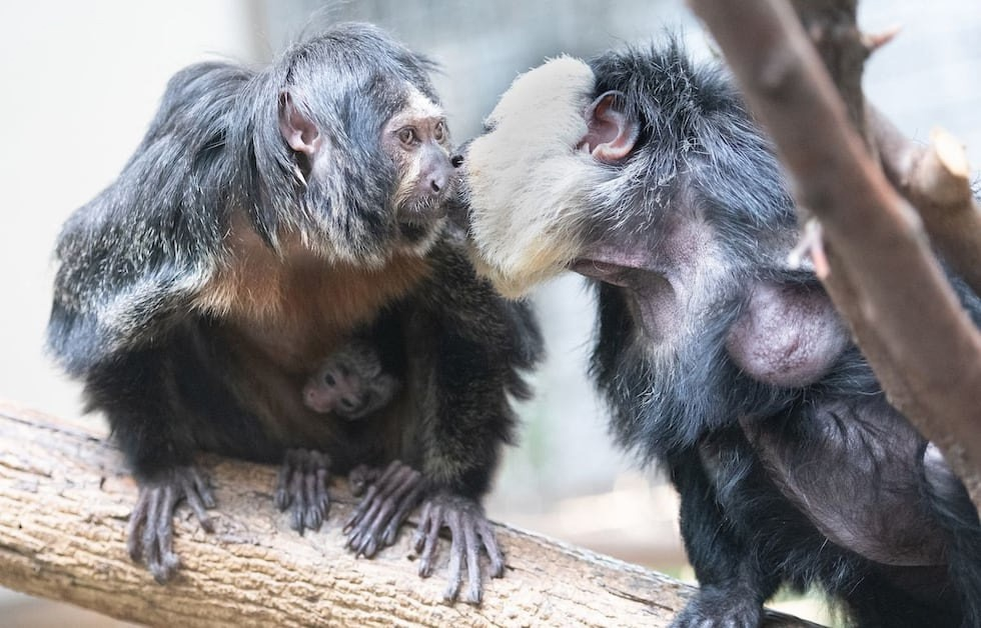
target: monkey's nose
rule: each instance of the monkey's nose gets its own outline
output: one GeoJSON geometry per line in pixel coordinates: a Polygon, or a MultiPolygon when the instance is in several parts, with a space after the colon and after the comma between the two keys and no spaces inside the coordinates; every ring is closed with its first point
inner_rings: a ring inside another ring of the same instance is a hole
{"type": "Polygon", "coordinates": [[[442,189],[446,187],[447,182],[448,178],[445,173],[441,173],[433,176],[430,180],[430,187],[434,193],[439,193],[442,189]]]}

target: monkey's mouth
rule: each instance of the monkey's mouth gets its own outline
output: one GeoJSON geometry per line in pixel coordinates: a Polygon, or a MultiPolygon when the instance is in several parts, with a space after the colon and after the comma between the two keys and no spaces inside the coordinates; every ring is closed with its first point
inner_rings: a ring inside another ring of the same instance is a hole
{"type": "Polygon", "coordinates": [[[407,204],[399,208],[397,212],[397,223],[400,235],[405,240],[411,243],[420,242],[430,237],[434,232],[440,228],[447,215],[447,202],[450,195],[441,195],[437,197],[433,197],[407,204]]]}
{"type": "Polygon", "coordinates": [[[617,286],[628,287],[631,283],[631,276],[639,270],[619,265],[587,258],[581,258],[572,262],[569,266],[569,270],[590,278],[617,286]]]}

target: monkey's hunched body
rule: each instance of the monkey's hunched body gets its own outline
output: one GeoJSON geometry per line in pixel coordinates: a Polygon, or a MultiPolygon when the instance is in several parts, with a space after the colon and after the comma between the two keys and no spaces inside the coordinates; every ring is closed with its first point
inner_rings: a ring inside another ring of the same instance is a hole
{"type": "MultiPolygon", "coordinates": [[[[714,66],[694,67],[675,43],[660,49],[611,52],[588,64],[563,56],[517,78],[486,121],[486,133],[471,142],[464,161],[471,246],[477,267],[509,295],[519,295],[536,282],[569,268],[594,279],[600,313],[591,373],[612,408],[612,429],[620,444],[647,462],[662,462],[681,495],[681,530],[701,588],[675,621],[676,626],[756,626],[764,603],[783,582],[799,589],[815,583],[829,591],[860,626],[981,626],[981,527],[965,490],[939,455],[890,404],[811,270],[788,268],[787,255],[799,238],[794,209],[774,156],[725,76],[714,66]]],[[[981,318],[981,300],[954,279],[961,300],[977,324],[981,318]]]]}
{"type": "Polygon", "coordinates": [[[480,601],[478,550],[488,549],[493,576],[503,573],[503,559],[479,502],[488,487],[502,444],[511,438],[514,416],[508,399],[529,394],[519,372],[537,362],[542,344],[529,308],[503,300],[473,272],[457,239],[445,227],[446,200],[456,182],[444,117],[428,75],[431,65],[371,25],[345,24],[296,45],[266,70],[254,71],[222,62],[190,66],[173,77],[146,135],[116,181],[66,221],[57,246],[58,267],[47,346],[69,374],[83,381],[88,407],[103,411],[140,484],[140,497],[129,524],[129,547],[134,559],[144,559],[158,581],[169,579],[180,564],[172,549],[174,507],[184,497],[206,529],[211,525],[204,507],[214,506],[207,481],[194,465],[195,451],[206,450],[263,462],[285,461],[276,502],[292,505],[295,528],[317,527],[327,510],[325,474],[361,464],[392,464],[368,491],[358,516],[349,526],[351,547],[368,556],[393,539],[399,523],[421,499],[426,505],[419,531],[420,574],[431,574],[439,529],[448,525],[455,538],[448,598],[457,598],[463,565],[469,572],[468,601],[480,601]],[[360,421],[328,420],[305,406],[299,392],[308,374],[357,330],[382,346],[404,387],[390,406],[360,421]]]}

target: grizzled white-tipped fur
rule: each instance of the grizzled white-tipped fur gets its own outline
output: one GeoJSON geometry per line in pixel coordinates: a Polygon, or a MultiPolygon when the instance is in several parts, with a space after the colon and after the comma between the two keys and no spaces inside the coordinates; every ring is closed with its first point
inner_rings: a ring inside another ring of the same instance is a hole
{"type": "Polygon", "coordinates": [[[485,122],[490,131],[473,141],[468,151],[465,163],[470,199],[473,243],[478,271],[488,277],[506,297],[519,297],[535,284],[558,274],[580,254],[580,227],[588,216],[569,215],[587,205],[581,195],[602,183],[604,173],[589,154],[577,149],[588,131],[584,115],[593,98],[595,78],[589,66],[580,60],[563,55],[517,77],[485,122]]]}

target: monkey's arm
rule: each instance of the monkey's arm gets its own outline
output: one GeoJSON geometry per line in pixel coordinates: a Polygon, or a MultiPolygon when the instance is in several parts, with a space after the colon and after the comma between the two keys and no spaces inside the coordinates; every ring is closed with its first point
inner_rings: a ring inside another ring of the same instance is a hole
{"type": "MultiPolygon", "coordinates": [[[[421,553],[420,574],[428,577],[432,572],[439,533],[444,526],[451,531],[450,582],[444,596],[452,600],[458,596],[465,561],[468,577],[467,602],[478,603],[481,597],[479,553],[482,546],[491,557],[491,575],[501,576],[504,560],[479,501],[487,491],[499,457],[501,445],[510,441],[515,418],[508,396],[525,397],[529,394],[520,372],[535,365],[542,353],[542,341],[531,313],[524,304],[502,300],[486,282],[478,281],[469,265],[458,252],[448,246],[434,253],[435,272],[421,299],[411,304],[405,332],[411,364],[408,387],[416,397],[420,415],[408,462],[418,469],[417,480],[406,469],[386,471],[389,486],[378,489],[379,498],[400,492],[425,499],[417,543],[421,553]]],[[[387,511],[404,513],[405,509],[388,506],[387,511]]]]}
{"type": "Polygon", "coordinates": [[[525,304],[505,301],[485,282],[477,280],[469,264],[448,248],[436,276],[443,293],[435,295],[442,307],[432,313],[436,344],[431,349],[433,392],[423,426],[421,470],[431,488],[423,509],[422,519],[416,537],[417,548],[421,550],[420,573],[427,576],[433,566],[437,535],[444,526],[451,531],[450,580],[445,596],[455,600],[461,585],[461,567],[465,560],[468,581],[466,602],[480,602],[479,552],[482,546],[491,558],[491,575],[498,578],[503,572],[503,556],[484,515],[480,500],[488,490],[503,444],[511,440],[515,417],[508,395],[526,397],[528,393],[520,372],[533,366],[542,356],[542,341],[536,324],[525,304]]]}
{"type": "MultiPolygon", "coordinates": [[[[725,466],[723,473],[736,471],[735,466],[746,465],[749,458],[725,460],[719,455],[722,449],[703,445],[703,451],[688,450],[672,456],[668,463],[672,481],[681,495],[680,526],[687,553],[701,585],[699,590],[671,625],[676,628],[692,626],[758,626],[761,620],[763,602],[773,594],[779,583],[772,570],[769,576],[756,556],[752,556],[723,512],[719,494],[708,476],[713,465],[725,466]]],[[[731,495],[726,503],[738,505],[742,495],[731,495]]]]}
{"type": "Polygon", "coordinates": [[[150,349],[119,354],[114,362],[92,368],[86,377],[86,394],[90,405],[105,412],[115,438],[126,457],[139,483],[139,499],[130,517],[127,533],[127,545],[132,559],[144,561],[158,582],[166,582],[176,571],[181,563],[173,550],[173,517],[176,505],[185,499],[205,530],[212,531],[211,520],[204,509],[216,506],[207,477],[198,471],[193,459],[196,446],[187,418],[175,406],[171,392],[176,383],[168,367],[168,357],[163,349],[150,349]]]}

